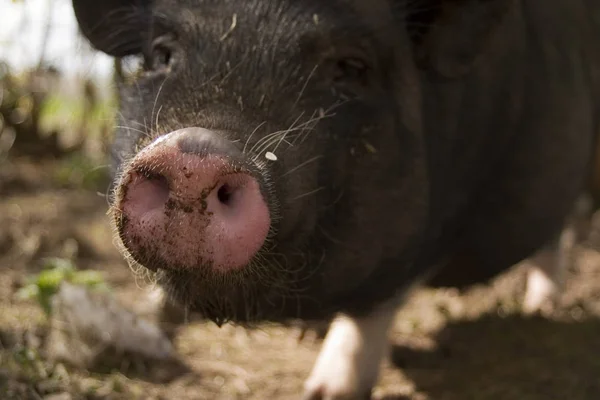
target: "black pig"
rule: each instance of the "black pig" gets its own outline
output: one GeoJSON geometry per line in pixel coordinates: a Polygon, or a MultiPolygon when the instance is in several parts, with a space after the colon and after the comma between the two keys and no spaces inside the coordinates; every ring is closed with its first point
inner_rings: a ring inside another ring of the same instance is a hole
{"type": "Polygon", "coordinates": [[[581,0],[152,0],[72,0],[80,29],[94,47],[117,58],[137,61],[139,65],[119,82],[121,102],[113,154],[115,179],[112,214],[124,252],[131,262],[154,271],[169,293],[186,306],[217,322],[335,318],[305,390],[307,398],[340,399],[367,396],[376,381],[387,329],[403,296],[418,283],[464,286],[489,279],[546,246],[554,249],[564,221],[583,187],[591,163],[593,142],[598,128],[599,31],[592,20],[594,2],[581,0]]]}

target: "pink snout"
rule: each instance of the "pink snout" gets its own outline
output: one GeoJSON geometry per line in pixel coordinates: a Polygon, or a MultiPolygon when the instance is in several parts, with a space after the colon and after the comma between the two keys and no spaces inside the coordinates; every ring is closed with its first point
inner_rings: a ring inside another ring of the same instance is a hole
{"type": "Polygon", "coordinates": [[[173,132],[157,140],[139,153],[124,176],[117,193],[117,224],[122,241],[135,260],[149,268],[185,269],[208,268],[223,272],[242,268],[248,265],[264,244],[271,225],[269,209],[261,191],[259,181],[224,152],[235,151],[229,143],[212,132],[198,128],[190,128],[173,132]]]}

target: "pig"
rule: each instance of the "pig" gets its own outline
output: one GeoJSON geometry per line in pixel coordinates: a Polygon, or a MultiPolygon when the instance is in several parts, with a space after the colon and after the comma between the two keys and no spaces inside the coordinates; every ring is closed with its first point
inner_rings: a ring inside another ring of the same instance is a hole
{"type": "Polygon", "coordinates": [[[304,389],[304,399],[339,399],[368,398],[378,378],[379,365],[386,352],[386,337],[396,312],[408,293],[420,284],[463,287],[487,281],[542,249],[557,250],[565,220],[586,183],[598,126],[599,29],[593,17],[599,6],[588,0],[467,0],[463,1],[425,0],[72,0],[80,31],[94,48],[116,58],[124,67],[118,86],[120,103],[112,155],[111,214],[120,247],[131,265],[151,271],[171,298],[218,324],[231,322],[250,326],[261,321],[334,319],[304,389]]]}

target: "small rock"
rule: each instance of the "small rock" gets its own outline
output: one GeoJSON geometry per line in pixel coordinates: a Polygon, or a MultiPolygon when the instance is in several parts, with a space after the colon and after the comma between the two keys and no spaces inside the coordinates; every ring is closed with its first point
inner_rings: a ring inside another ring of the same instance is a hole
{"type": "Polygon", "coordinates": [[[69,393],[65,392],[61,393],[56,393],[48,395],[43,398],[45,400],[70,400],[73,398],[72,397],[69,393]]]}
{"type": "Polygon", "coordinates": [[[59,291],[52,300],[53,314],[50,323],[50,331],[46,345],[47,354],[53,359],[67,362],[81,367],[90,368],[96,359],[101,358],[102,353],[117,350],[118,353],[126,352],[136,354],[155,360],[168,360],[174,357],[171,342],[159,327],[126,309],[107,293],[91,291],[84,287],[63,282],[59,291]]]}

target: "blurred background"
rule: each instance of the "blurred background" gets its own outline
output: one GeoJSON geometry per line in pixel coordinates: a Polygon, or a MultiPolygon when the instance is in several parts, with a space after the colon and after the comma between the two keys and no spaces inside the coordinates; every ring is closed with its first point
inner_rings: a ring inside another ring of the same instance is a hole
{"type": "MultiPolygon", "coordinates": [[[[161,293],[143,279],[137,279],[114,247],[107,214],[108,162],[107,158],[118,102],[115,91],[113,60],[92,50],[79,34],[69,0],[0,0],[0,399],[297,399],[316,356],[326,324],[311,326],[268,324],[251,330],[228,325],[221,328],[164,304],[161,293]]],[[[384,399],[451,399],[464,400],[599,399],[600,395],[600,260],[597,216],[592,217],[589,231],[577,244],[560,302],[533,316],[525,316],[520,308],[528,260],[492,282],[466,291],[420,289],[400,312],[390,336],[392,347],[373,397],[384,399]]]]}
{"type": "MultiPolygon", "coordinates": [[[[33,151],[35,137],[41,137],[50,148],[46,150],[56,153],[71,152],[85,146],[83,136],[93,136],[90,141],[98,141],[107,131],[106,125],[111,120],[110,111],[113,94],[111,83],[112,73],[112,62],[108,57],[94,52],[79,35],[70,2],[63,0],[3,0],[0,6],[2,21],[0,28],[0,74],[3,84],[2,114],[3,121],[2,150],[4,154],[11,148],[18,152],[33,151]]],[[[97,156],[90,146],[87,150],[93,158],[97,156]]]]}

